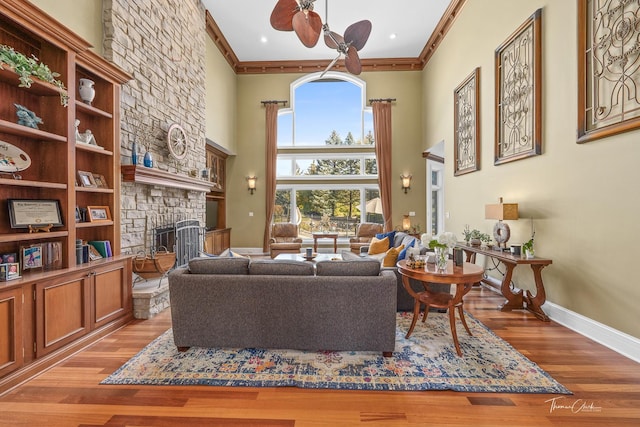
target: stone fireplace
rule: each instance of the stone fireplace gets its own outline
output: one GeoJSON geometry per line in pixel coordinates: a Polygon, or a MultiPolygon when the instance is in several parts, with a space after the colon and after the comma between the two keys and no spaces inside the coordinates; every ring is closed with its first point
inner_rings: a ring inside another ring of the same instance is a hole
{"type": "MultiPolygon", "coordinates": [[[[179,211],[184,218],[195,219],[205,224],[205,190],[173,185],[183,179],[191,179],[193,173],[205,169],[205,57],[206,49],[205,10],[199,0],[162,0],[163,7],[156,7],[155,2],[134,2],[127,0],[103,0],[104,56],[131,74],[135,79],[122,86],[121,117],[122,136],[121,147],[121,165],[131,165],[132,144],[135,138],[138,145],[139,164],[146,150],[153,156],[154,169],[163,173],[164,180],[123,180],[121,188],[121,211],[122,253],[137,253],[143,250],[148,251],[152,244],[148,229],[148,217],[150,213],[154,215],[171,215],[179,211]],[[170,156],[166,140],[168,127],[175,122],[185,129],[189,148],[185,160],[176,160],[170,156]],[[145,132],[140,132],[143,123],[145,132]]],[[[140,163],[136,168],[145,168],[140,163]]]]}

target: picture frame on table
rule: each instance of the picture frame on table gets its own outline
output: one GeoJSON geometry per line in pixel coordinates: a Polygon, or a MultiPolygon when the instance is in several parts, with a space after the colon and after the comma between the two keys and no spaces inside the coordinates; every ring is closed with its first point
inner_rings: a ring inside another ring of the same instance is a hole
{"type": "Polygon", "coordinates": [[[11,228],[23,228],[47,226],[64,226],[61,213],[59,200],[49,199],[45,200],[31,199],[8,199],[7,201],[11,228]]]}
{"type": "Polygon", "coordinates": [[[93,173],[92,175],[97,188],[109,188],[107,184],[107,181],[103,174],[97,174],[93,173]]]}
{"type": "Polygon", "coordinates": [[[37,270],[43,270],[43,244],[32,244],[32,245],[24,246],[20,247],[20,254],[21,262],[20,262],[23,273],[28,270],[32,271],[37,270]]]}
{"type": "Polygon", "coordinates": [[[87,206],[87,213],[88,221],[90,222],[111,221],[112,219],[111,213],[109,207],[110,206],[87,206]]]}
{"type": "Polygon", "coordinates": [[[97,186],[93,174],[90,172],[78,170],[77,173],[79,181],[81,187],[96,188],[97,186]]]}

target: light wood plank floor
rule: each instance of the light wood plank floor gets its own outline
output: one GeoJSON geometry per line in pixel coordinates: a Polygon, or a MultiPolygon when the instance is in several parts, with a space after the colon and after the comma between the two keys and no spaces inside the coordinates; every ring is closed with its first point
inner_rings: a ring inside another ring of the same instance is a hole
{"type": "Polygon", "coordinates": [[[446,391],[424,392],[383,392],[308,390],[291,388],[235,388],[196,386],[100,386],[99,382],[115,370],[153,339],[170,327],[169,309],[150,320],[134,322],[28,382],[0,397],[0,426],[272,426],[418,426],[422,425],[479,426],[605,426],[640,425],[640,365],[553,322],[546,323],[521,310],[503,314],[496,309],[503,299],[487,289],[473,289],[464,300],[466,309],[520,351],[539,365],[575,394],[550,402],[556,395],[463,393],[446,391]]]}

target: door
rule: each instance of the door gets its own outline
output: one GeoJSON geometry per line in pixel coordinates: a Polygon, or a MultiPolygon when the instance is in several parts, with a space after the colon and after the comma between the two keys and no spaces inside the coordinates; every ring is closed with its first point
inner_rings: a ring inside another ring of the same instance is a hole
{"type": "Polygon", "coordinates": [[[427,232],[434,236],[438,235],[444,231],[444,163],[435,160],[427,159],[427,170],[426,177],[427,181],[426,185],[427,191],[426,203],[427,219],[427,232]]]}

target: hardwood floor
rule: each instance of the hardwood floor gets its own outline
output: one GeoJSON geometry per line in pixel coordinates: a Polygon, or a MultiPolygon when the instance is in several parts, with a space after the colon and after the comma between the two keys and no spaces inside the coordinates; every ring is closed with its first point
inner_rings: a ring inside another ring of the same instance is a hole
{"type": "Polygon", "coordinates": [[[538,364],[575,395],[465,393],[446,391],[420,392],[379,392],[316,390],[289,388],[243,388],[196,386],[100,386],[99,382],[123,364],[154,338],[170,327],[170,311],[166,310],[151,320],[135,321],[28,382],[0,397],[0,426],[232,426],[417,426],[421,425],[498,426],[605,426],[640,425],[640,365],[553,322],[541,322],[529,313],[521,311],[503,313],[495,309],[504,299],[486,289],[474,289],[465,298],[466,309],[522,353],[538,364]]]}

